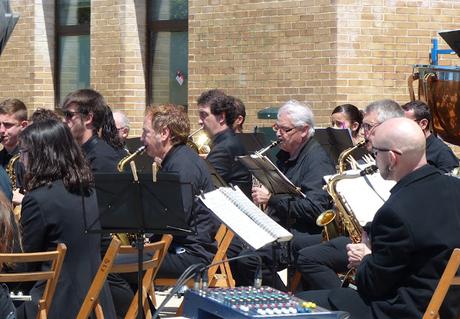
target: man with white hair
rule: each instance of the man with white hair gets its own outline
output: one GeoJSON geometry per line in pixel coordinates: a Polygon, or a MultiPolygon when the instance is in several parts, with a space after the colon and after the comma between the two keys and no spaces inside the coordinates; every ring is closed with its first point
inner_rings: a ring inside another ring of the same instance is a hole
{"type": "MultiPolygon", "coordinates": [[[[318,142],[312,138],[315,131],[313,114],[309,107],[295,100],[291,100],[284,104],[278,111],[277,121],[273,127],[276,132],[277,137],[280,141],[280,151],[277,155],[277,166],[293,184],[299,187],[306,196],[305,198],[272,194],[264,187],[253,187],[252,196],[255,203],[266,205],[268,214],[276,221],[288,229],[294,236],[292,243],[293,251],[310,244],[311,234],[317,234],[321,232],[321,228],[316,225],[316,218],[325,210],[330,208],[330,199],[327,193],[323,188],[323,176],[335,173],[335,168],[329,156],[318,142]]],[[[279,270],[286,267],[287,261],[290,257],[285,247],[277,249],[274,261],[272,247],[258,249],[258,253],[262,258],[264,263],[267,267],[275,267],[279,270]]],[[[258,265],[257,259],[243,259],[238,261],[235,278],[238,285],[247,285],[252,283],[255,270],[258,265]]],[[[268,268],[264,268],[262,273],[264,284],[273,286],[279,289],[286,289],[279,277],[275,276],[274,280],[268,268]]]]}
{"type": "MultiPolygon", "coordinates": [[[[458,234],[460,227],[459,209],[460,205],[460,179],[444,175],[438,170],[427,163],[425,152],[425,136],[416,122],[405,118],[393,118],[376,127],[372,141],[372,147],[381,176],[385,179],[396,181],[396,185],[391,189],[391,196],[376,213],[370,231],[370,239],[358,244],[348,244],[349,266],[357,268],[355,282],[358,289],[340,288],[327,291],[311,291],[299,294],[301,298],[312,300],[325,307],[334,310],[343,310],[349,312],[352,318],[366,319],[371,318],[389,319],[394,318],[421,318],[428,304],[454,248],[460,247],[460,238],[458,234]]],[[[450,289],[440,311],[440,318],[458,318],[460,307],[458,302],[459,288],[450,289]]]]}
{"type": "Polygon", "coordinates": [[[124,146],[125,144],[129,134],[130,129],[130,125],[129,120],[125,114],[123,112],[119,111],[113,111],[113,116],[120,140],[123,144],[124,146]]]}

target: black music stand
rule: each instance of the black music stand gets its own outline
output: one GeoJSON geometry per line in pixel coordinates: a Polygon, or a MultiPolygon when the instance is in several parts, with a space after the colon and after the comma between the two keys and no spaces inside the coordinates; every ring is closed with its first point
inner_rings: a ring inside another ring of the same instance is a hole
{"type": "Polygon", "coordinates": [[[337,165],[339,156],[344,150],[353,146],[352,138],[348,129],[337,129],[329,127],[327,128],[319,128],[315,129],[315,133],[314,137],[330,156],[334,163],[334,165],[337,165]]]}
{"type": "Polygon", "coordinates": [[[89,232],[118,233],[136,233],[136,247],[138,251],[138,318],[142,318],[142,269],[144,240],[142,236],[146,233],[184,235],[192,232],[186,221],[187,212],[192,213],[192,201],[184,202],[183,198],[192,198],[191,184],[181,182],[177,173],[158,173],[156,182],[153,182],[152,174],[138,174],[138,180],[134,181],[132,174],[116,173],[100,173],[94,174],[99,211],[99,219],[87,224],[86,216],[84,216],[85,229],[89,232]],[[97,228],[99,221],[102,228],[97,228]]]}
{"type": "MultiPolygon", "coordinates": [[[[240,156],[236,158],[259,180],[261,184],[269,190],[274,195],[288,195],[288,209],[286,227],[288,231],[290,231],[291,221],[290,212],[291,200],[295,197],[306,197],[306,195],[301,192],[300,188],[295,186],[266,156],[249,155],[245,156],[240,156]]],[[[276,273],[276,265],[277,263],[275,249],[276,249],[272,243],[272,250],[273,260],[272,271],[273,283],[276,273]]],[[[289,242],[287,245],[288,257],[288,268],[291,268],[291,246],[289,242]]],[[[279,245],[279,242],[273,243],[279,245]]]]}

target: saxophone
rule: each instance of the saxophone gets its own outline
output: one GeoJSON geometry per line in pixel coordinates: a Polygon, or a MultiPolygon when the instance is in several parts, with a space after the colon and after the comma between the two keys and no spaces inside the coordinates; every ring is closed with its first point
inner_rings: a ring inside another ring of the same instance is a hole
{"type": "Polygon", "coordinates": [[[326,189],[329,194],[332,198],[335,205],[336,211],[330,210],[325,211],[317,218],[316,222],[318,226],[324,227],[324,231],[323,236],[326,241],[341,235],[348,235],[353,243],[360,243],[361,241],[363,230],[351,208],[343,196],[342,197],[336,188],[337,184],[340,180],[357,178],[366,175],[375,173],[377,170],[377,165],[372,165],[356,174],[339,174],[333,177],[327,182],[326,189]]]}
{"type": "MultiPolygon", "coordinates": [[[[145,146],[141,146],[133,153],[129,155],[128,155],[120,160],[117,165],[117,169],[120,173],[123,172],[127,164],[134,160],[134,158],[140,155],[144,152],[146,147],[145,146]]],[[[135,242],[136,242],[136,234],[128,233],[116,233],[111,235],[114,236],[120,240],[122,245],[130,245],[135,242]]],[[[135,174],[135,172],[132,173],[135,174]]]]}
{"type": "MultiPolygon", "coordinates": [[[[15,172],[15,165],[20,156],[20,154],[15,154],[9,161],[5,169],[10,179],[12,187],[13,192],[14,191],[18,188],[17,185],[17,178],[15,172]]],[[[17,204],[19,205],[14,205],[13,210],[14,215],[16,218],[16,220],[19,220],[21,215],[21,204],[17,204]]]]}
{"type": "Polygon", "coordinates": [[[337,171],[338,174],[343,174],[343,173],[346,169],[346,167],[345,162],[349,155],[356,149],[362,147],[366,144],[366,141],[364,139],[357,143],[357,144],[342,151],[338,158],[337,171]]]}

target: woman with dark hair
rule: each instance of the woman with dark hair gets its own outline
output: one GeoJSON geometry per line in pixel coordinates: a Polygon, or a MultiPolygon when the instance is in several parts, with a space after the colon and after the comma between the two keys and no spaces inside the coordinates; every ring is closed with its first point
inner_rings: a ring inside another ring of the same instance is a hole
{"type": "Polygon", "coordinates": [[[332,127],[344,129],[349,129],[352,137],[353,144],[356,144],[361,138],[360,134],[359,134],[363,119],[363,115],[361,111],[355,106],[351,104],[345,104],[337,106],[332,112],[331,117],[331,123],[332,127]]]}
{"type": "MultiPolygon", "coordinates": [[[[11,203],[0,190],[0,253],[11,253],[15,251],[14,249],[16,245],[15,240],[19,239],[18,229],[16,223],[12,210],[11,203]]],[[[15,318],[15,308],[9,296],[9,291],[7,286],[3,282],[0,286],[0,318],[15,318]]],[[[1,265],[0,267],[2,271],[8,271],[8,265],[1,265]]]]}
{"type": "MultiPolygon", "coordinates": [[[[95,221],[95,227],[99,227],[97,202],[94,191],[91,172],[69,129],[64,123],[54,120],[44,120],[32,124],[23,130],[19,139],[20,159],[25,167],[26,171],[24,184],[27,192],[22,202],[21,221],[23,240],[23,248],[25,252],[45,251],[55,249],[57,244],[63,242],[67,247],[67,251],[54,297],[52,306],[48,315],[49,318],[75,318],[100,264],[100,252],[101,242],[99,234],[85,234],[84,217],[90,226],[95,221]]],[[[44,290],[44,282],[37,282],[31,289],[32,301],[26,303],[18,309],[18,318],[34,318],[37,310],[37,303],[44,290]]],[[[101,298],[106,317],[115,318],[110,292],[105,286],[101,298]]],[[[50,266],[43,264],[36,267],[47,268],[50,266]]]]}

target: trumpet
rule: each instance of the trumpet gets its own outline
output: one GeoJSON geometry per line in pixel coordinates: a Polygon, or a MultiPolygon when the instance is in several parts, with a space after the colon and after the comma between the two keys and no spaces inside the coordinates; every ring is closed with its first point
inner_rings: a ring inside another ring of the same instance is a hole
{"type": "Polygon", "coordinates": [[[117,165],[117,169],[119,172],[123,172],[125,167],[127,163],[131,162],[135,157],[142,154],[145,150],[146,146],[141,146],[133,153],[125,157],[119,161],[117,165]]]}

